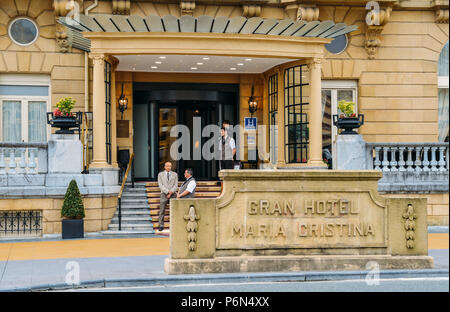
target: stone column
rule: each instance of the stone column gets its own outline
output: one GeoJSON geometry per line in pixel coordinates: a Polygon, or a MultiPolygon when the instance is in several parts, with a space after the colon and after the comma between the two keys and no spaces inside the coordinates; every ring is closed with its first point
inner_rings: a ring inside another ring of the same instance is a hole
{"type": "Polygon", "coordinates": [[[92,54],[91,52],[90,56],[93,60],[93,159],[90,167],[95,168],[105,168],[111,166],[107,163],[106,150],[106,127],[105,88],[105,72],[105,54],[92,54]]]}
{"type": "Polygon", "coordinates": [[[119,60],[115,57],[111,57],[111,62],[112,66],[111,71],[111,148],[112,166],[118,168],[117,157],[117,138],[116,134],[117,134],[116,130],[117,124],[116,126],[117,114],[117,108],[116,85],[116,77],[115,79],[117,65],[119,64],[119,60]]]}
{"type": "Polygon", "coordinates": [[[284,83],[283,70],[282,72],[279,67],[277,70],[278,82],[278,110],[277,114],[278,120],[278,140],[277,163],[277,167],[282,167],[286,165],[285,156],[285,140],[284,135],[285,137],[284,112],[284,83]]]}
{"type": "Polygon", "coordinates": [[[308,63],[310,78],[309,87],[310,85],[309,120],[309,153],[308,166],[313,167],[326,167],[326,165],[323,161],[322,154],[322,115],[321,92],[321,59],[315,58],[308,63]]]}

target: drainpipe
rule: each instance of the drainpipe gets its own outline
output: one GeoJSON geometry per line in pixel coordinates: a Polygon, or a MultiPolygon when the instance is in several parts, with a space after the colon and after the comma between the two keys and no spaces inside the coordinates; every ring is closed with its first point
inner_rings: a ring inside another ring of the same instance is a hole
{"type": "MultiPolygon", "coordinates": [[[[85,64],[85,112],[89,112],[89,63],[88,52],[84,52],[85,64]]],[[[89,11],[93,9],[98,6],[98,0],[95,0],[93,4],[86,8],[84,13],[87,17],[89,15],[89,11]]]]}

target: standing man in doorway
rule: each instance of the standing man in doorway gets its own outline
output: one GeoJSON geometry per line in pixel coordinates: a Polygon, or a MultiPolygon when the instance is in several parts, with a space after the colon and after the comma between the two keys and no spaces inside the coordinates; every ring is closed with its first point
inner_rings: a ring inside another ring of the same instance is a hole
{"type": "Polygon", "coordinates": [[[193,177],[193,171],[191,168],[187,168],[185,171],[184,175],[186,179],[186,180],[180,187],[178,193],[177,198],[194,198],[195,196],[196,182],[194,178],[193,177]]]}
{"type": "Polygon", "coordinates": [[[228,131],[227,128],[223,127],[221,129],[221,142],[219,143],[220,163],[220,169],[234,169],[234,162],[233,158],[236,153],[236,147],[234,139],[228,135],[228,131]]]}
{"type": "Polygon", "coordinates": [[[171,162],[166,162],[164,166],[164,170],[158,174],[158,184],[161,192],[160,199],[159,224],[159,231],[164,231],[164,215],[166,206],[170,199],[170,198],[175,197],[178,185],[178,174],[172,171],[172,166],[171,162]]]}

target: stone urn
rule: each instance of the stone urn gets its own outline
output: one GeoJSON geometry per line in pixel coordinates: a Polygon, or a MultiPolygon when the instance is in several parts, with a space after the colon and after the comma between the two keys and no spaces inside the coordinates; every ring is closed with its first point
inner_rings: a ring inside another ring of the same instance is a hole
{"type": "Polygon", "coordinates": [[[339,134],[344,135],[348,134],[351,135],[356,135],[359,134],[352,129],[356,129],[360,127],[364,124],[364,114],[358,114],[358,116],[352,117],[339,116],[336,114],[334,115],[333,116],[333,125],[335,125],[338,129],[342,129],[343,131],[339,134]]]}
{"type": "Polygon", "coordinates": [[[82,122],[82,113],[80,112],[75,113],[75,115],[67,116],[55,116],[53,112],[48,112],[47,115],[47,124],[51,124],[51,127],[60,128],[54,133],[59,134],[72,134],[74,133],[73,129],[75,128],[79,128],[82,122]]]}

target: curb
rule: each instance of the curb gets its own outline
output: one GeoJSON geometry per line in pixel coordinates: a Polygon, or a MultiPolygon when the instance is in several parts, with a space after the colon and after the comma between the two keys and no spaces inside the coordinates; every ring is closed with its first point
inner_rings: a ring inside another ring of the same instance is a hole
{"type": "MultiPolygon", "coordinates": [[[[44,284],[27,287],[8,288],[0,289],[0,292],[23,292],[61,290],[95,288],[126,287],[144,286],[165,285],[181,285],[187,282],[191,284],[233,283],[240,282],[299,282],[322,281],[333,281],[366,279],[367,274],[371,271],[343,271],[339,272],[333,271],[314,271],[312,272],[295,272],[245,273],[212,274],[202,275],[171,275],[160,277],[138,278],[110,279],[104,279],[84,281],[77,285],[69,285],[65,283],[44,284]]],[[[379,277],[383,279],[408,278],[431,277],[449,277],[449,269],[420,269],[418,270],[379,270],[379,277]]]]}

